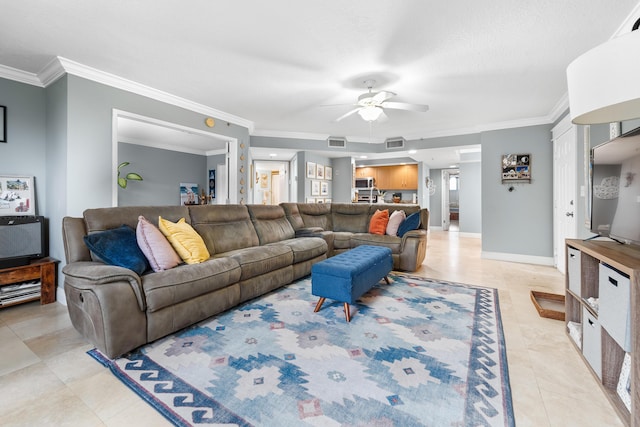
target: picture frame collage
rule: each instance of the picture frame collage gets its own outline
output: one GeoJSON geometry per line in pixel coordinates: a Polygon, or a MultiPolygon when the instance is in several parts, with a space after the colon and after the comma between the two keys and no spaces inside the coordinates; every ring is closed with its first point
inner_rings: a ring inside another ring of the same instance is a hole
{"type": "Polygon", "coordinates": [[[316,162],[306,162],[306,178],[311,180],[310,183],[310,195],[313,197],[306,197],[306,203],[331,203],[331,198],[327,197],[329,194],[329,181],[332,181],[333,170],[331,166],[327,166],[315,163],[316,162]]]}

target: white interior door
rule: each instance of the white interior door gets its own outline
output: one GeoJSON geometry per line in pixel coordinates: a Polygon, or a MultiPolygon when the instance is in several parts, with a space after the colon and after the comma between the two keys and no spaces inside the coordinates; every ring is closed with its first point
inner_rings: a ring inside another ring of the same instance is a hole
{"type": "Polygon", "coordinates": [[[450,199],[450,172],[447,170],[443,170],[442,173],[442,226],[443,231],[448,231],[450,227],[450,211],[449,207],[450,199]]]}
{"type": "Polygon", "coordinates": [[[227,168],[226,164],[217,164],[217,173],[215,187],[216,185],[216,204],[228,204],[228,187],[227,180],[228,182],[227,172],[227,168]]]}
{"type": "Polygon", "coordinates": [[[565,239],[577,237],[577,225],[576,216],[577,212],[576,187],[577,157],[577,148],[576,127],[569,120],[568,116],[552,130],[554,154],[554,262],[560,272],[565,273],[565,239]]]}

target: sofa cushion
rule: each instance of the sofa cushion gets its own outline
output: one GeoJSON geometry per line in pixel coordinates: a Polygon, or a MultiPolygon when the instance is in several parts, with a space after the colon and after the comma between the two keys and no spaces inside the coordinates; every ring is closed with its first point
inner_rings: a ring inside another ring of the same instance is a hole
{"type": "Polygon", "coordinates": [[[182,218],[176,223],[164,219],[159,216],[159,229],[167,238],[181,258],[188,264],[196,264],[209,259],[210,255],[202,239],[194,229],[182,218]]]}
{"type": "Polygon", "coordinates": [[[305,227],[319,227],[325,230],[333,230],[333,225],[331,212],[332,208],[332,204],[314,203],[301,204],[298,204],[298,211],[305,227]]]}
{"type": "Polygon", "coordinates": [[[415,212],[407,217],[401,224],[398,229],[398,236],[401,237],[409,231],[417,229],[420,227],[420,212],[415,212]]]}
{"type": "Polygon", "coordinates": [[[263,245],[293,238],[295,237],[295,232],[290,222],[286,218],[284,209],[280,206],[272,205],[248,205],[247,207],[256,232],[258,236],[260,245],[263,245]]]}
{"type": "Polygon", "coordinates": [[[398,229],[401,223],[406,219],[406,213],[402,210],[398,210],[391,213],[387,226],[386,230],[386,234],[392,236],[397,236],[398,229]]]}
{"type": "Polygon", "coordinates": [[[389,219],[389,211],[385,209],[386,210],[380,210],[378,209],[373,215],[370,220],[369,225],[369,233],[381,235],[385,234],[387,226],[389,219]]]}
{"type": "Polygon", "coordinates": [[[119,227],[109,230],[94,233],[84,236],[84,241],[88,248],[101,260],[107,264],[123,267],[131,270],[140,275],[150,267],[145,256],[138,246],[135,231],[130,227],[125,224],[119,227]]]}
{"type": "Polygon", "coordinates": [[[182,265],[172,269],[142,276],[142,284],[148,312],[154,312],[162,309],[223,288],[238,282],[241,271],[237,262],[231,258],[216,258],[192,265],[182,265]]]}
{"type": "Polygon", "coordinates": [[[236,261],[241,267],[241,274],[240,281],[242,281],[286,267],[293,264],[293,252],[289,246],[278,244],[271,245],[250,247],[215,255],[215,257],[229,257],[236,261]]]}
{"type": "Polygon", "coordinates": [[[140,216],[136,230],[137,243],[143,253],[147,259],[152,270],[156,272],[173,268],[183,262],[167,239],[157,227],[144,218],[144,216],[140,216]]]}
{"type": "Polygon", "coordinates": [[[333,232],[334,240],[334,249],[349,249],[352,247],[351,243],[351,239],[354,233],[350,232],[333,232]]]}
{"type": "Polygon", "coordinates": [[[112,229],[125,224],[136,230],[139,216],[143,216],[152,223],[157,226],[157,220],[159,216],[174,222],[186,217],[188,222],[189,209],[185,206],[129,206],[125,207],[118,207],[87,209],[83,213],[87,233],[112,229]]]}
{"type": "Polygon", "coordinates": [[[191,217],[191,223],[196,231],[200,234],[206,245],[210,254],[225,253],[231,251],[259,245],[259,240],[252,222],[246,205],[215,205],[213,206],[205,205],[203,206],[192,206],[189,210],[191,217]]]}
{"type": "Polygon", "coordinates": [[[384,246],[390,248],[393,254],[399,254],[401,251],[402,243],[402,239],[396,236],[381,235],[377,235],[368,233],[354,233],[351,238],[351,242],[352,248],[362,245],[384,246]]]}
{"type": "Polygon", "coordinates": [[[358,232],[365,233],[368,231],[369,219],[369,213],[370,205],[366,204],[331,204],[332,210],[332,215],[333,231],[341,232],[345,231],[350,232],[358,232]]]}
{"type": "Polygon", "coordinates": [[[293,263],[295,264],[313,259],[327,253],[328,249],[328,243],[321,237],[305,237],[301,238],[296,238],[284,240],[276,243],[272,243],[269,245],[286,245],[293,251],[293,263]]]}

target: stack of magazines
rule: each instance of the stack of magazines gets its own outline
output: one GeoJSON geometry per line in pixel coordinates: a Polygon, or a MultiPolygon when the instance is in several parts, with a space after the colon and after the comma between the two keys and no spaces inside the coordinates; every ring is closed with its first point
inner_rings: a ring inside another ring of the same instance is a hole
{"type": "Polygon", "coordinates": [[[22,301],[30,299],[39,298],[41,294],[41,283],[38,279],[33,281],[25,282],[0,287],[0,306],[10,305],[22,301]]]}

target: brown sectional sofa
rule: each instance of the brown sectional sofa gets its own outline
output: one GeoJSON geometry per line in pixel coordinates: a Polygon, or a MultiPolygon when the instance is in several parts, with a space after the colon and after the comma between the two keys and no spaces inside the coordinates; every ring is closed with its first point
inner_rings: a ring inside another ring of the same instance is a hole
{"type": "Polygon", "coordinates": [[[282,203],[286,215],[296,232],[296,236],[314,236],[323,237],[327,242],[329,248],[330,256],[340,253],[360,245],[376,245],[389,247],[392,251],[394,270],[415,271],[419,268],[426,256],[427,232],[429,221],[429,211],[416,205],[382,204],[352,204],[348,203],[316,204],[282,203]],[[397,210],[404,210],[407,215],[420,211],[420,228],[408,232],[403,237],[369,234],[368,229],[369,222],[376,210],[388,209],[390,214],[397,210]]]}
{"type": "MultiPolygon", "coordinates": [[[[65,292],[69,314],[73,325],[84,337],[108,357],[115,357],[310,274],[312,265],[333,254],[361,244],[378,244],[393,248],[394,268],[415,271],[424,259],[426,247],[426,230],[413,230],[403,237],[367,235],[366,228],[371,214],[380,206],[341,204],[303,204],[287,203],[280,206],[252,205],[216,205],[200,206],[124,207],[87,209],[81,218],[64,217],[63,236],[67,264],[63,267],[65,292]],[[198,264],[183,264],[168,270],[139,275],[128,269],[107,264],[95,259],[83,240],[84,235],[120,227],[123,223],[136,229],[139,214],[158,226],[158,216],[174,222],[184,217],[203,239],[211,256],[208,260],[198,264]]],[[[428,211],[422,209],[423,223],[428,225],[428,211]]],[[[402,206],[409,213],[420,209],[416,207],[402,206]]]]}

